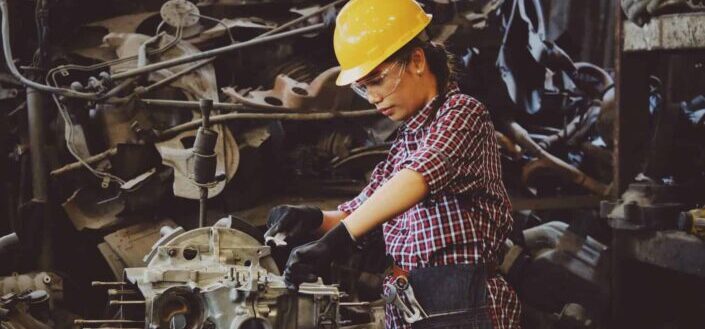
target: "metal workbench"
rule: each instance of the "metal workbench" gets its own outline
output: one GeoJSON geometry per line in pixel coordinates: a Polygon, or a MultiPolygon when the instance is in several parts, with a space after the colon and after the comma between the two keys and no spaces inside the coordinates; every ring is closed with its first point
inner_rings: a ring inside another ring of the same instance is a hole
{"type": "MultiPolygon", "coordinates": [[[[625,225],[616,221],[609,221],[612,232],[611,328],[662,328],[654,319],[662,319],[653,313],[662,311],[666,314],[697,314],[704,303],[701,292],[694,292],[705,288],[705,242],[695,236],[673,229],[650,228],[625,225]],[[641,275],[646,271],[658,272],[656,276],[672,278],[676,282],[655,280],[650,276],[641,275]]],[[[677,79],[685,79],[689,77],[676,76],[671,67],[657,66],[665,62],[670,65],[669,56],[688,54],[699,56],[705,53],[705,13],[672,14],[656,17],[642,27],[623,20],[621,8],[617,0],[616,52],[615,69],[616,97],[618,108],[615,129],[614,185],[612,200],[616,201],[628,187],[633,178],[641,171],[640,164],[651,155],[642,148],[648,140],[647,129],[642,128],[648,126],[649,75],[658,70],[666,70],[663,86],[669,86],[677,79]]],[[[670,94],[666,91],[662,104],[671,104],[670,94]]],[[[664,317],[663,322],[673,321],[664,317]]],[[[671,218],[663,218],[666,223],[671,218]]]]}

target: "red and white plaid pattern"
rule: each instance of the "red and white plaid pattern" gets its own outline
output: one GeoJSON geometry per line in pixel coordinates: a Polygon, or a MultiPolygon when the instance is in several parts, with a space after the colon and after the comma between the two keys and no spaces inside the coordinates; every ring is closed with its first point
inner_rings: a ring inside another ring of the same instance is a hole
{"type": "MultiPolygon", "coordinates": [[[[384,224],[383,229],[387,253],[394,258],[397,265],[408,271],[413,268],[464,263],[488,263],[494,261],[501,245],[507,237],[512,227],[511,206],[501,178],[500,157],[492,123],[485,107],[474,98],[460,93],[456,85],[452,85],[444,97],[445,102],[436,110],[439,97],[403,124],[386,160],[378,164],[374,170],[370,182],[356,198],[340,205],[338,209],[350,214],[397,172],[405,168],[411,169],[421,174],[429,185],[430,193],[428,197],[402,214],[384,224]]],[[[488,279],[488,304],[495,329],[510,329],[519,328],[520,305],[515,293],[500,275],[488,279]]],[[[386,328],[410,328],[393,307],[387,305],[386,328]]]]}

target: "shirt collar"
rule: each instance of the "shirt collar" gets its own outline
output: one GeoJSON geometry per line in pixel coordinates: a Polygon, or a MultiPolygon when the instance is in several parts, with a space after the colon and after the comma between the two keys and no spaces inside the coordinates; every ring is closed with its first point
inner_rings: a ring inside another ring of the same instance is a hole
{"type": "Polygon", "coordinates": [[[452,81],[448,86],[442,98],[438,95],[436,96],[418,112],[404,122],[405,130],[410,132],[414,132],[423,127],[429,122],[429,120],[445,102],[449,97],[460,92],[456,83],[452,81]]]}

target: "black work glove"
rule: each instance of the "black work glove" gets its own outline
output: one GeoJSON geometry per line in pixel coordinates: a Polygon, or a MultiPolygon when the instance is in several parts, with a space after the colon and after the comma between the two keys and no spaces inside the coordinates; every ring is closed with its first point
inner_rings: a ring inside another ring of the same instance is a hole
{"type": "Polygon", "coordinates": [[[284,278],[288,289],[297,290],[299,285],[303,282],[315,282],[321,272],[330,267],[331,263],[334,259],[341,260],[350,256],[356,248],[355,242],[343,223],[340,223],[327,233],[321,239],[309,243],[294,249],[289,258],[284,273],[284,278]]]}
{"type": "Polygon", "coordinates": [[[276,234],[281,233],[285,235],[287,242],[303,240],[312,236],[321,225],[323,220],[323,212],[318,208],[307,206],[280,205],[271,209],[266,223],[268,228],[264,235],[265,238],[269,237],[273,238],[276,234]]]}

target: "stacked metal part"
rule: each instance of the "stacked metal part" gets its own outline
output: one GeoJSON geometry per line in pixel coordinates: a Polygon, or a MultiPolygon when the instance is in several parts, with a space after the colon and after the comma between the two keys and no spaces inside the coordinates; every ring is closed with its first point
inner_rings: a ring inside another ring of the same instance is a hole
{"type": "MultiPolygon", "coordinates": [[[[122,307],[120,320],[132,324],[145,322],[145,327],[181,329],[204,328],[306,328],[337,327],[339,323],[339,304],[342,294],[336,287],[319,283],[303,284],[295,294],[288,291],[270,254],[270,248],[262,245],[254,238],[247,234],[229,227],[230,219],[226,218],[212,227],[201,228],[186,232],[175,230],[164,236],[153,246],[151,253],[145,256],[146,267],[125,269],[125,284],[140,290],[136,295],[122,294],[110,303],[122,307]]],[[[116,320],[106,320],[102,323],[111,323],[116,320]]],[[[81,324],[91,323],[84,320],[81,324]]]]}

